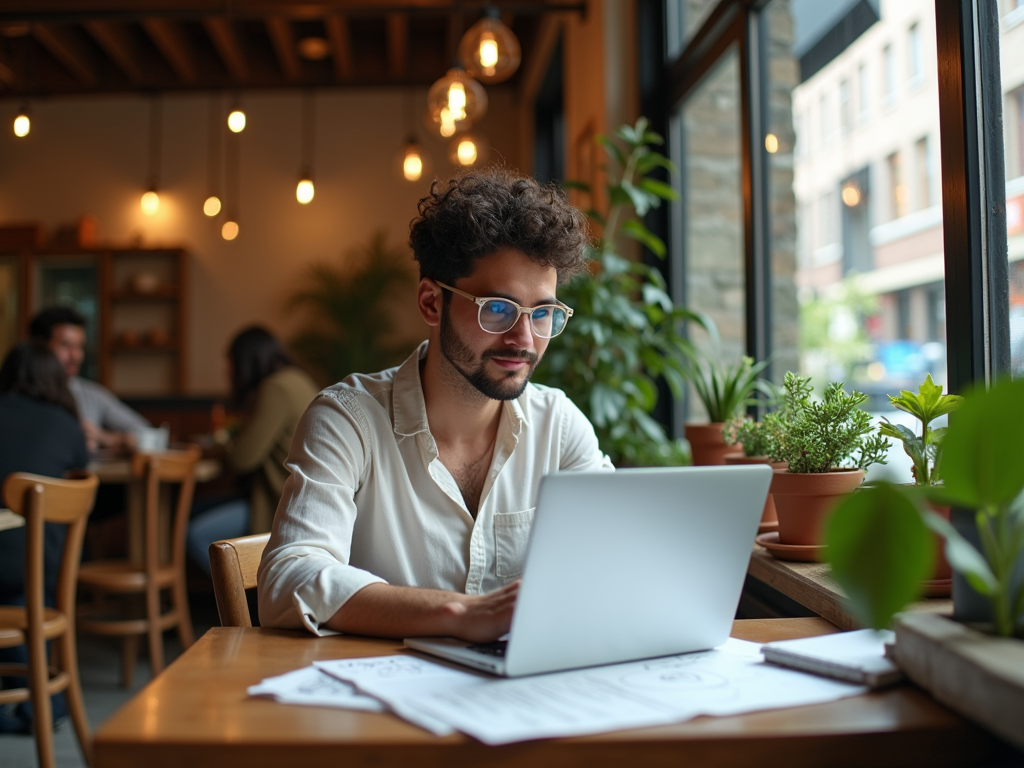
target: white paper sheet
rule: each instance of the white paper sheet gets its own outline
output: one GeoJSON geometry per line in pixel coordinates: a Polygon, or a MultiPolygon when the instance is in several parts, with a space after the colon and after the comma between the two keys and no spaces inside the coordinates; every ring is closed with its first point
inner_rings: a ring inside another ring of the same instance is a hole
{"type": "Polygon", "coordinates": [[[866,688],[767,665],[762,660],[758,644],[732,639],[718,649],[699,653],[515,679],[499,679],[455,670],[414,656],[319,662],[318,666],[378,698],[402,716],[432,717],[489,744],[501,744],[538,738],[577,735],[678,722],[702,715],[729,715],[765,709],[822,703],[866,692],[866,688]]]}
{"type": "Polygon", "coordinates": [[[378,712],[386,711],[386,707],[377,699],[358,692],[353,685],[325,673],[313,666],[309,666],[279,676],[268,678],[247,689],[249,696],[271,698],[281,703],[314,706],[322,706],[378,712]]]}

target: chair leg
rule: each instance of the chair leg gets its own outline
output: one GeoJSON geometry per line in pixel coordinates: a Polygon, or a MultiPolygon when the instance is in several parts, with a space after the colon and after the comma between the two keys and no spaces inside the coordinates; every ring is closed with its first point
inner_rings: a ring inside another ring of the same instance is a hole
{"type": "Polygon", "coordinates": [[[62,668],[68,676],[68,685],[66,692],[70,713],[86,765],[91,764],[91,754],[92,738],[87,718],[81,689],[78,665],[76,640],[73,625],[60,639],[60,645],[62,660],[62,668]]]}
{"type": "Polygon", "coordinates": [[[182,646],[182,650],[188,649],[195,641],[193,628],[191,620],[186,587],[184,569],[182,568],[175,579],[172,589],[172,597],[178,618],[177,632],[182,646]]]}
{"type": "Polygon", "coordinates": [[[148,584],[146,592],[146,609],[148,624],[148,635],[151,673],[154,678],[162,672],[164,667],[162,631],[160,627],[160,590],[156,584],[148,584]]]}
{"type": "Polygon", "coordinates": [[[127,635],[123,637],[122,646],[122,676],[121,683],[123,689],[129,689],[133,686],[134,674],[137,659],[139,635],[127,635]]]}
{"type": "Polygon", "coordinates": [[[41,634],[31,633],[28,639],[30,694],[33,707],[33,726],[36,742],[40,768],[53,768],[55,764],[52,738],[53,724],[51,702],[47,687],[49,679],[48,660],[46,650],[45,640],[41,634]]]}

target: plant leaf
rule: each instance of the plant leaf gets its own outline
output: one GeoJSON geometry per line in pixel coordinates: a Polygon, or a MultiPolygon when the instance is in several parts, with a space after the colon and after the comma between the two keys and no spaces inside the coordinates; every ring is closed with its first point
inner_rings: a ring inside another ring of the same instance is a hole
{"type": "Polygon", "coordinates": [[[989,565],[981,553],[958,532],[949,521],[932,512],[926,512],[924,518],[927,526],[945,539],[945,555],[951,567],[966,578],[975,590],[985,596],[991,595],[998,587],[998,582],[989,565]]]}

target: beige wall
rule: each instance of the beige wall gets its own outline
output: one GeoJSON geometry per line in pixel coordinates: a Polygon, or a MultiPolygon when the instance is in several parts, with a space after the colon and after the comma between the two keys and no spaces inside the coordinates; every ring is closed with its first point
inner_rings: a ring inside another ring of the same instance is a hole
{"type": "MultiPolygon", "coordinates": [[[[222,354],[233,333],[246,324],[260,322],[287,337],[296,323],[284,315],[282,303],[311,261],[339,259],[348,249],[366,242],[375,229],[386,228],[391,243],[405,243],[416,204],[428,183],[408,184],[393,171],[393,159],[409,129],[406,115],[407,91],[319,91],[316,104],[315,200],[308,206],[298,205],[293,194],[300,162],[300,94],[266,92],[243,97],[249,124],[241,136],[241,235],[232,243],[219,237],[219,223],[202,215],[201,205],[206,193],[208,95],[165,95],[160,210],[153,218],[142,215],[138,201],[146,179],[148,101],[140,96],[60,99],[32,104],[32,132],[26,140],[15,139],[8,127],[18,105],[0,101],[0,222],[38,220],[50,231],[87,213],[97,216],[101,241],[124,245],[141,238],[142,245],[183,244],[190,251],[188,392],[224,391],[222,354]]],[[[493,145],[492,157],[517,168],[520,164],[514,97],[508,88],[489,88],[490,111],[479,127],[493,145]]],[[[429,138],[421,124],[418,133],[432,155],[434,174],[444,177],[452,171],[442,140],[429,138]]],[[[409,336],[425,337],[425,330],[415,312],[411,288],[405,327],[409,336]]],[[[426,94],[416,93],[417,108],[422,108],[426,94]]]]}

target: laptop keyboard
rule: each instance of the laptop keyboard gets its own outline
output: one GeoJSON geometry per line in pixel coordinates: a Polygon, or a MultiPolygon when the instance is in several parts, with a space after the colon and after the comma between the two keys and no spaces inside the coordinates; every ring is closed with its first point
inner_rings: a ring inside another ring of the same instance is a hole
{"type": "Polygon", "coordinates": [[[482,653],[499,657],[504,657],[506,652],[507,644],[508,640],[498,640],[490,642],[468,646],[468,650],[476,651],[482,653]]]}

